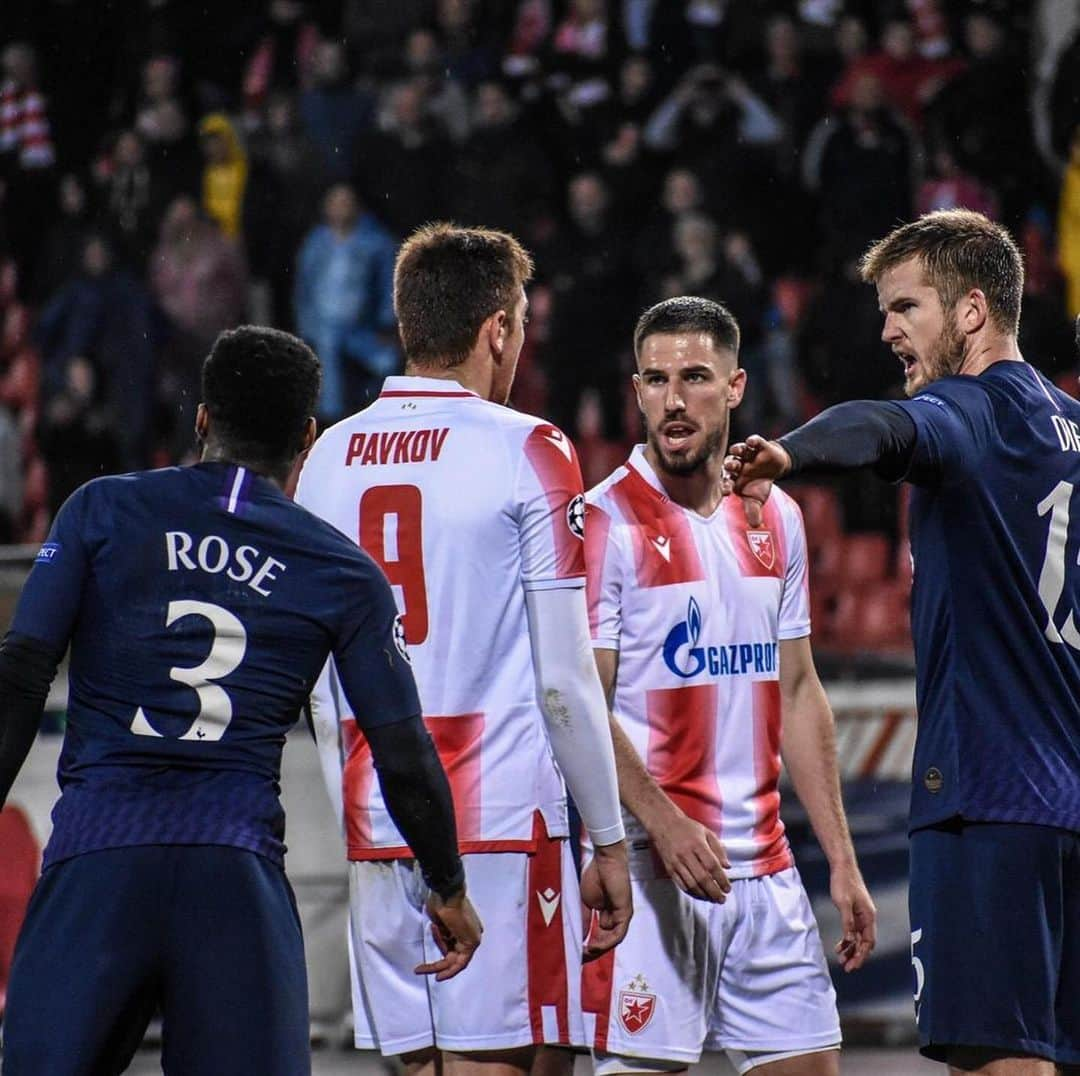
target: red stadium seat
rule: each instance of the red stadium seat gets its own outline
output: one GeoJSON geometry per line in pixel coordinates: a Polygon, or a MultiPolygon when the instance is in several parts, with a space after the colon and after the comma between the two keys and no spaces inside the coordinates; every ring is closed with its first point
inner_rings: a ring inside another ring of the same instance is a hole
{"type": "Polygon", "coordinates": [[[848,585],[872,583],[886,579],[890,574],[891,543],[886,535],[878,533],[857,533],[846,536],[843,542],[839,567],[839,574],[848,585]]]}
{"type": "Polygon", "coordinates": [[[886,650],[907,649],[910,645],[909,592],[907,586],[894,580],[867,585],[851,587],[838,595],[830,626],[831,630],[829,641],[838,648],[849,651],[886,650]]]}
{"type": "Polygon", "coordinates": [[[19,539],[26,544],[37,545],[44,541],[48,535],[51,521],[50,513],[47,505],[43,505],[28,517],[19,539]]]}
{"type": "Polygon", "coordinates": [[[785,489],[799,505],[802,511],[807,535],[808,548],[814,549],[840,534],[842,527],[841,511],[837,495],[830,487],[817,485],[800,485],[785,489]]]}

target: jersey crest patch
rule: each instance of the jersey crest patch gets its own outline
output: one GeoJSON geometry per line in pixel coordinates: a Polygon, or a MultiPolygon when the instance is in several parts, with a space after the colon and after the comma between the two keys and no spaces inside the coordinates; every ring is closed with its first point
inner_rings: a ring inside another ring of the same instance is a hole
{"type": "Polygon", "coordinates": [[[620,1021],[628,1034],[637,1034],[646,1028],[654,1015],[656,1003],[656,995],[650,992],[643,975],[638,974],[629,984],[628,988],[619,992],[618,1012],[620,1021]]]}
{"type": "Polygon", "coordinates": [[[746,535],[751,551],[757,559],[766,569],[771,570],[775,562],[775,550],[771,532],[767,530],[747,530],[746,535]]]}

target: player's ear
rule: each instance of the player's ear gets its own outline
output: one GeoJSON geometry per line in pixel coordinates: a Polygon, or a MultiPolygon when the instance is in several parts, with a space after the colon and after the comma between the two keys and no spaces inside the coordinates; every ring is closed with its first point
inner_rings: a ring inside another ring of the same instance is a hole
{"type": "Polygon", "coordinates": [[[644,407],[641,396],[642,382],[640,374],[634,373],[632,377],[636,400],[639,411],[644,414],[644,407]]]}
{"type": "Polygon", "coordinates": [[[504,349],[509,327],[509,321],[506,310],[496,310],[485,322],[482,331],[486,331],[489,345],[495,355],[501,357],[504,349]]]}
{"type": "Polygon", "coordinates": [[[200,402],[198,405],[195,420],[195,431],[197,439],[201,443],[206,442],[209,431],[209,417],[208,410],[205,404],[200,402]]]}
{"type": "Polygon", "coordinates": [[[301,440],[301,444],[300,453],[306,452],[311,448],[315,441],[317,436],[317,422],[316,417],[312,416],[308,418],[301,440]]]}
{"type": "Polygon", "coordinates": [[[746,385],[747,375],[745,370],[741,368],[736,368],[733,372],[728,383],[728,407],[732,409],[738,407],[744,395],[746,385]]]}
{"type": "Polygon", "coordinates": [[[981,289],[973,288],[958,303],[959,326],[962,331],[968,333],[976,332],[983,327],[989,317],[988,302],[984,293],[981,289]]]}

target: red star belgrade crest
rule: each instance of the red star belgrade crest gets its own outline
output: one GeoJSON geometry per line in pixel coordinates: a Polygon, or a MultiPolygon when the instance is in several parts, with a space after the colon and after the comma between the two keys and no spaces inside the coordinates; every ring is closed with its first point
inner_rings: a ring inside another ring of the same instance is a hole
{"type": "Polygon", "coordinates": [[[771,532],[767,530],[748,530],[746,534],[751,551],[764,567],[771,570],[774,564],[774,547],[771,532]]]}
{"type": "Polygon", "coordinates": [[[655,1010],[656,998],[654,994],[638,990],[621,990],[619,996],[619,1018],[625,1029],[630,1034],[635,1034],[643,1030],[650,1022],[655,1010]]]}

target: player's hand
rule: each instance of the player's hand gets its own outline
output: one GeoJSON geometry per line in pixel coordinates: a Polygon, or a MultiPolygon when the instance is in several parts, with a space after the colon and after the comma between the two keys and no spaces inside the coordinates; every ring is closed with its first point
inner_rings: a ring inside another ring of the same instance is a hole
{"type": "Polygon", "coordinates": [[[830,894],[834,904],[840,913],[843,936],[834,949],[844,972],[855,971],[863,965],[876,943],[876,923],[877,911],[856,864],[852,863],[832,869],[830,883],[830,894]]]}
{"type": "Polygon", "coordinates": [[[724,458],[722,488],[725,494],[736,493],[742,496],[748,522],[752,528],[761,525],[763,507],[771,492],[773,481],[790,470],[791,461],[787,452],[776,441],[769,441],[757,435],[752,435],[744,442],[730,446],[728,455],[724,458]]]}
{"type": "Polygon", "coordinates": [[[440,960],[418,965],[414,970],[417,975],[434,974],[436,981],[443,981],[454,977],[468,965],[481,940],[483,926],[463,887],[459,893],[445,900],[433,892],[429,894],[427,902],[427,913],[432,922],[432,935],[442,955],[440,960]]]}
{"type": "Polygon", "coordinates": [[[594,847],[594,856],[582,874],[580,888],[582,904],[593,913],[583,947],[583,962],[590,962],[616,946],[625,937],[633,912],[633,905],[629,874],[626,841],[594,847]]]}
{"type": "Polygon", "coordinates": [[[731,865],[723,845],[712,831],[680,811],[676,812],[651,832],[650,836],[668,874],[679,888],[694,898],[722,904],[732,887],[725,871],[731,865]]]}

